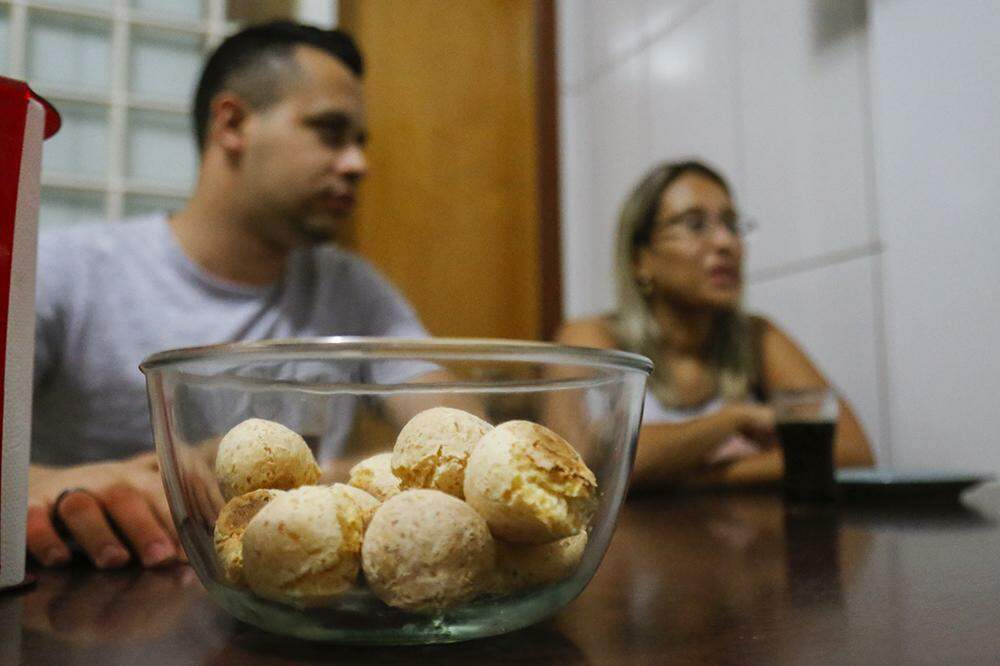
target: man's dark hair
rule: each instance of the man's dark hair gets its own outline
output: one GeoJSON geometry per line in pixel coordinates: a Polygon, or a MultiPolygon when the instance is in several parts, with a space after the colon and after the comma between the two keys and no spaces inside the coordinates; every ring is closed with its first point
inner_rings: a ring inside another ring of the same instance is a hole
{"type": "Polygon", "coordinates": [[[225,39],[207,60],[196,90],[193,107],[193,127],[199,152],[204,149],[208,127],[211,100],[222,90],[234,91],[256,110],[264,109],[279,100],[285,91],[287,84],[295,79],[299,68],[293,57],[295,47],[302,45],[319,49],[335,57],[360,78],[364,69],[363,58],[353,38],[341,30],[326,30],[289,21],[274,21],[249,27],[225,39]]]}

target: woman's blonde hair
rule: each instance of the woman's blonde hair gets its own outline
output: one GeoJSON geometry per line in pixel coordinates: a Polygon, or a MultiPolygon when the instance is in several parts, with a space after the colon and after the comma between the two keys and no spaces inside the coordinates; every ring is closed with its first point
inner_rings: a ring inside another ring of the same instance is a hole
{"type": "MultiPolygon", "coordinates": [[[[653,360],[655,367],[650,379],[650,388],[658,400],[666,407],[680,406],[676,388],[662,360],[663,333],[651,312],[649,298],[636,278],[635,263],[638,250],[649,244],[663,192],[684,173],[695,173],[716,182],[731,196],[729,186],[721,174],[698,160],[661,163],[646,174],[626,199],[620,212],[616,248],[617,311],[613,321],[613,332],[622,348],[645,355],[653,360]]],[[[757,354],[756,333],[749,318],[738,305],[734,310],[719,313],[713,341],[712,358],[717,376],[718,393],[725,400],[741,400],[746,398],[757,380],[757,354]]]]}

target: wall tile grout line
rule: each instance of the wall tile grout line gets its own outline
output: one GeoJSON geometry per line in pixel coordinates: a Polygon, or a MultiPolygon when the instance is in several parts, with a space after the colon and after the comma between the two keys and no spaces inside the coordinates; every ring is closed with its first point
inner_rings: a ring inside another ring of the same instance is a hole
{"type": "Polygon", "coordinates": [[[751,271],[748,276],[748,282],[753,285],[765,283],[789,276],[794,275],[821,268],[825,268],[857,259],[881,255],[884,251],[884,246],[879,240],[868,244],[822,254],[776,266],[751,271]]]}
{"type": "MultiPolygon", "coordinates": [[[[891,386],[885,296],[885,255],[872,264],[872,294],[875,330],[874,330],[877,367],[879,412],[881,421],[877,454],[884,457],[879,464],[891,467],[894,463],[895,451],[892,423],[891,386]]],[[[868,4],[863,4],[865,37],[862,50],[861,95],[864,122],[863,129],[865,134],[863,162],[866,173],[865,178],[870,231],[876,238],[883,239],[879,220],[877,171],[875,161],[875,124],[872,83],[872,37],[868,4]]]]}
{"type": "Polygon", "coordinates": [[[729,43],[734,101],[734,108],[738,111],[733,114],[734,128],[736,182],[740,191],[748,191],[748,185],[746,136],[747,130],[746,114],[743,105],[743,86],[744,82],[742,64],[739,51],[741,43],[742,30],[740,13],[735,0],[727,0],[730,4],[730,17],[728,22],[732,35],[729,43]]]}
{"type": "Polygon", "coordinates": [[[609,75],[626,61],[646,50],[656,42],[684,24],[702,9],[715,0],[692,0],[687,11],[681,13],[673,20],[667,23],[658,31],[637,41],[635,45],[602,63],[586,75],[575,81],[558,84],[559,94],[573,94],[582,92],[591,87],[601,79],[609,75]]]}

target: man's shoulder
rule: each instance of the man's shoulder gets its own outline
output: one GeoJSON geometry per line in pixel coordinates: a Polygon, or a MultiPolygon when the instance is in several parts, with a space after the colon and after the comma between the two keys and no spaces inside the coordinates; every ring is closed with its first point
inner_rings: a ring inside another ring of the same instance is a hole
{"type": "Polygon", "coordinates": [[[42,230],[39,235],[38,247],[37,294],[39,301],[75,299],[85,294],[130,284],[126,276],[135,274],[138,265],[145,271],[152,270],[161,218],[150,217],[118,222],[84,224],[67,227],[42,230]]]}
{"type": "Polygon", "coordinates": [[[354,252],[339,246],[331,244],[325,244],[312,248],[313,261],[317,270],[327,279],[333,280],[341,284],[348,283],[360,283],[367,285],[373,282],[388,283],[386,279],[372,263],[354,252]]]}
{"type": "Polygon", "coordinates": [[[415,318],[411,306],[399,288],[372,263],[352,251],[339,246],[326,245],[313,248],[314,274],[316,278],[316,292],[320,299],[327,299],[327,303],[336,303],[341,313],[349,311],[364,317],[376,317],[384,316],[394,320],[415,318]]]}

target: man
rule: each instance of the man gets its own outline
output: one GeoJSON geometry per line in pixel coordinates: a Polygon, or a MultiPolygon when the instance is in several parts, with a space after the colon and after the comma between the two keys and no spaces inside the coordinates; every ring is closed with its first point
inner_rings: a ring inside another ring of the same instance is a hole
{"type": "Polygon", "coordinates": [[[322,242],[330,240],[342,219],[353,211],[358,184],[366,172],[362,57],[349,35],[285,22],[251,27],[227,39],[208,60],[197,89],[193,118],[202,161],[195,191],[186,207],[174,215],[44,234],[40,241],[33,453],[29,482],[28,550],[43,566],[67,563],[72,554],[54,524],[60,522],[98,568],[117,568],[132,560],[129,546],[145,567],[163,565],[181,558],[153,456],[144,381],[136,366],[146,355],[163,349],[238,340],[342,334],[416,337],[427,335],[407,302],[362,260],[322,242]]]}

